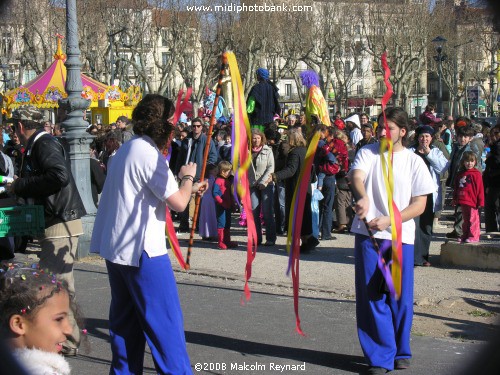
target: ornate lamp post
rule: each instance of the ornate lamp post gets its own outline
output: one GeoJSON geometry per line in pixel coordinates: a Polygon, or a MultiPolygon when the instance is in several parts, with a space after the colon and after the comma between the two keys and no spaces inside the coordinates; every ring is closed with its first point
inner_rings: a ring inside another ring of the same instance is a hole
{"type": "Polygon", "coordinates": [[[431,41],[435,46],[437,54],[434,58],[438,65],[438,92],[437,109],[437,113],[441,115],[444,113],[443,108],[442,85],[442,62],[448,57],[443,52],[443,48],[447,40],[439,35],[431,41]]]}
{"type": "Polygon", "coordinates": [[[114,36],[123,32],[127,30],[127,27],[124,27],[119,30],[108,34],[110,46],[110,86],[113,86],[114,84],[115,77],[114,66],[115,63],[114,58],[113,48],[114,44],[114,36]]]}
{"type": "Polygon", "coordinates": [[[87,215],[82,218],[84,233],[79,239],[77,257],[83,257],[89,254],[90,242],[96,211],[91,195],[89,147],[93,137],[85,131],[88,125],[84,118],[86,109],[90,106],[90,101],[81,97],[82,90],[80,52],[79,48],[76,0],[66,0],[66,24],[67,58],[65,65],[67,69],[66,90],[68,97],[59,101],[60,108],[66,109],[66,118],[62,123],[62,127],[66,129],[65,137],[70,147],[70,156],[72,172],[87,213],[87,215]]]}
{"type": "Polygon", "coordinates": [[[494,116],[493,103],[494,105],[495,97],[495,83],[494,79],[497,73],[493,70],[488,73],[490,81],[489,84],[490,93],[489,108],[489,116],[494,116]]]}

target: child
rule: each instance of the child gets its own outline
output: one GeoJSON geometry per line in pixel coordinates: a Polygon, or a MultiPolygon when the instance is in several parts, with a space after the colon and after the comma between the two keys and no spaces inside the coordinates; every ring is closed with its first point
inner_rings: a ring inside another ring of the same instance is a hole
{"type": "Polygon", "coordinates": [[[13,355],[25,368],[29,374],[56,374],[65,375],[70,373],[69,365],[61,354],[62,344],[72,333],[73,329],[68,319],[70,308],[69,291],[65,282],[59,282],[52,273],[46,273],[35,264],[30,267],[25,264],[4,263],[0,269],[0,304],[1,334],[7,344],[13,351],[13,355]]]}
{"type": "MultiPolygon", "coordinates": [[[[217,236],[217,228],[216,211],[214,197],[209,194],[205,194],[201,199],[200,211],[199,228],[199,233],[203,240],[209,241],[213,241],[217,236]]],[[[212,190],[214,185],[216,174],[217,176],[218,167],[212,163],[207,166],[207,176],[209,185],[208,190],[212,190]]]]}
{"type": "Polygon", "coordinates": [[[474,152],[466,151],[463,155],[460,163],[461,167],[457,175],[455,182],[454,197],[454,201],[456,205],[460,205],[463,215],[463,220],[461,242],[472,243],[479,242],[480,230],[480,219],[478,211],[479,207],[484,206],[484,191],[481,173],[475,168],[477,164],[477,157],[474,152]]]}
{"type": "Polygon", "coordinates": [[[227,134],[225,138],[225,143],[219,148],[218,153],[219,159],[220,161],[224,160],[230,162],[231,162],[231,155],[232,151],[231,136],[230,134],[227,134]]]}
{"type": "Polygon", "coordinates": [[[216,204],[216,208],[218,240],[218,248],[223,249],[232,248],[237,246],[237,243],[231,241],[230,227],[231,223],[231,213],[234,201],[233,200],[233,196],[231,191],[232,177],[230,176],[232,165],[227,161],[221,161],[218,165],[218,175],[213,186],[213,194],[216,204]]]}

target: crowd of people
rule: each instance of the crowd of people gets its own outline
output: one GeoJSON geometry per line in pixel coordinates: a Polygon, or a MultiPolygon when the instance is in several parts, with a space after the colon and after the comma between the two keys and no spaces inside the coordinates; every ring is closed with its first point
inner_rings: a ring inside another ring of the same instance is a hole
{"type": "MultiPolygon", "coordinates": [[[[388,108],[373,121],[364,113],[352,113],[344,117],[338,112],[325,124],[320,113],[313,114],[314,124],[308,123],[307,112],[278,114],[274,105],[276,90],[266,79],[266,70],[258,70],[259,81],[248,102],[252,128],[248,144],[251,160],[249,175],[252,214],[256,223],[258,246],[275,247],[277,238],[287,234],[295,188],[299,182],[311,134],[318,132],[320,136],[311,173],[303,177],[309,180],[310,188],[305,197],[300,252],[309,253],[322,241],[329,241],[328,246],[335,247],[335,234],[352,233],[355,237],[355,268],[357,324],[360,343],[369,364],[369,373],[376,374],[410,367],[410,334],[413,319],[413,266],[429,266],[429,246],[447,197],[455,207],[454,230],[446,235],[463,243],[480,242],[481,227],[480,209],[484,207],[486,236],[499,231],[500,163],[500,124],[491,127],[478,124],[466,117],[439,119],[430,104],[419,118],[410,119],[402,108],[388,108]],[[387,156],[379,146],[389,135],[393,143],[394,183],[393,199],[401,214],[403,263],[401,295],[396,299],[387,291],[388,281],[379,270],[379,252],[390,247],[391,231],[386,186],[382,169],[387,156]],[[272,111],[271,123],[268,116],[258,111],[272,111]]],[[[232,121],[221,117],[216,124],[209,144],[209,116],[203,116],[172,124],[174,103],[162,96],[148,93],[133,111],[132,118],[120,117],[114,127],[90,126],[88,131],[96,137],[91,149],[91,168],[101,172],[95,183],[95,203],[98,208],[90,248],[105,258],[111,291],[110,321],[111,373],[141,373],[146,341],[151,349],[158,373],[192,373],[184,336],[182,312],[164,238],[166,209],[177,212],[178,232],[187,232],[193,224],[195,196],[201,196],[201,212],[197,226],[201,237],[224,251],[239,245],[230,238],[233,226],[246,226],[246,214],[233,193],[231,145],[232,121]],[[205,176],[201,176],[205,149],[208,156],[205,176]]],[[[33,268],[7,263],[0,277],[0,301],[3,335],[21,362],[33,351],[41,350],[39,365],[50,365],[59,373],[70,373],[64,362],[56,361],[48,353],[75,355],[81,339],[75,305],[73,263],[78,235],[83,234],[81,219],[85,211],[71,174],[64,138],[55,137],[55,127],[44,121],[39,110],[29,107],[15,111],[7,131],[9,136],[0,159],[0,174],[14,178],[7,186],[6,192],[45,207],[46,229],[41,239],[40,264],[33,268]],[[50,314],[58,314],[61,323],[41,340],[39,321],[50,314]]]]}

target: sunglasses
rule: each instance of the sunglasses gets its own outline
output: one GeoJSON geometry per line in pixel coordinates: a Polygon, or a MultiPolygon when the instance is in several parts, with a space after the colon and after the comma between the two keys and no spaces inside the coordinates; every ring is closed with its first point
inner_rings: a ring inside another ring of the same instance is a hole
{"type": "Polygon", "coordinates": [[[199,128],[203,126],[204,125],[191,125],[194,127],[199,128]]]}

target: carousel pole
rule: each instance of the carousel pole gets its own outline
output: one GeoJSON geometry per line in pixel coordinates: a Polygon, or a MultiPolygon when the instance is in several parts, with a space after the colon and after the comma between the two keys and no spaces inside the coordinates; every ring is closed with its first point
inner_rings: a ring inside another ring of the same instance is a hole
{"type": "MultiPolygon", "coordinates": [[[[214,126],[217,122],[216,115],[219,99],[222,89],[222,82],[225,72],[225,70],[228,64],[227,59],[227,55],[224,53],[222,56],[222,61],[219,74],[218,81],[214,103],[210,121],[210,125],[207,134],[207,139],[204,151],[203,163],[201,172],[200,177],[200,181],[204,180],[207,162],[212,134],[214,126]]],[[[196,227],[196,223],[198,216],[201,197],[198,195],[196,195],[195,202],[195,208],[194,212],[193,219],[188,246],[186,261],[186,269],[190,269],[190,259],[193,245],[194,241],[194,235],[196,227]]]]}
{"type": "Polygon", "coordinates": [[[94,138],[85,131],[89,123],[84,119],[86,111],[90,104],[89,100],[82,98],[82,89],[80,53],[78,41],[78,30],[76,0],[66,0],[66,21],[67,59],[65,63],[67,70],[67,76],[65,88],[68,97],[59,101],[60,108],[66,111],[66,117],[60,126],[66,130],[64,137],[69,145],[70,150],[71,170],[88,215],[81,218],[83,225],[84,234],[79,237],[79,243],[77,253],[78,258],[87,256],[89,252],[90,242],[96,211],[91,195],[89,146],[94,138]]]}

